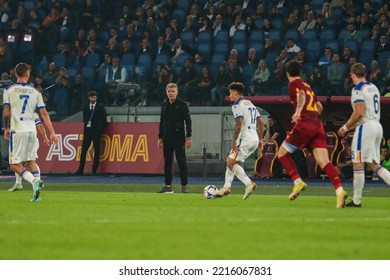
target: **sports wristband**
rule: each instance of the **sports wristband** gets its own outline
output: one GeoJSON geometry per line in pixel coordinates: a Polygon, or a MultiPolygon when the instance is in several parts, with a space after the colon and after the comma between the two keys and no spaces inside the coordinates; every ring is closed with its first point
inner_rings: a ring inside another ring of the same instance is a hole
{"type": "Polygon", "coordinates": [[[345,131],[343,132],[348,132],[348,127],[344,124],[342,127],[342,129],[345,131]]]}

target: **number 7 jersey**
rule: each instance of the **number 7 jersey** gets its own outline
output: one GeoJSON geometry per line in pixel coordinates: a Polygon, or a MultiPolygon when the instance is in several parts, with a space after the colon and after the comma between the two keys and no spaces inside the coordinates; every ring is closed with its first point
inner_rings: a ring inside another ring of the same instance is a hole
{"type": "Polygon", "coordinates": [[[15,83],[4,90],[4,97],[3,106],[10,106],[11,114],[11,124],[10,128],[12,131],[19,132],[36,131],[35,117],[34,114],[37,108],[39,109],[45,107],[42,96],[35,88],[26,83],[15,83]]]}

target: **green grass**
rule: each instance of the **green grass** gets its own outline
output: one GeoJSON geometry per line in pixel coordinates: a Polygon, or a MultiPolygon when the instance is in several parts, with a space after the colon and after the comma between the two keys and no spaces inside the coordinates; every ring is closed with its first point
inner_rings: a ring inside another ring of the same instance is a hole
{"type": "Polygon", "coordinates": [[[265,259],[271,260],[292,259],[316,260],[321,259],[390,259],[390,204],[388,188],[366,188],[364,194],[363,209],[336,209],[334,191],[329,187],[311,187],[294,202],[286,200],[291,187],[259,187],[247,201],[242,200],[243,188],[234,186],[231,195],[223,199],[206,200],[201,194],[203,186],[192,186],[189,194],[155,194],[160,185],[115,185],[69,184],[65,185],[52,183],[43,190],[41,203],[29,203],[32,191],[25,186],[25,190],[13,193],[5,191],[13,183],[0,183],[0,259],[52,259],[56,260],[71,259],[79,260],[88,259],[136,260],[169,259],[201,260],[222,259],[254,260],[265,259]]]}

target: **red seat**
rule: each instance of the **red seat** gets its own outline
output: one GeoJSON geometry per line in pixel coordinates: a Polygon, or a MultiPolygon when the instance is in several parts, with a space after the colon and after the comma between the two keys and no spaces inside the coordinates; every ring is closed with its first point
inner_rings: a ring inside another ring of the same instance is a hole
{"type": "Polygon", "coordinates": [[[276,160],[278,152],[278,145],[276,141],[274,140],[268,140],[264,145],[263,150],[260,154],[259,158],[256,161],[254,167],[255,176],[259,178],[269,178],[273,177],[273,169],[274,161],[276,160]]]}

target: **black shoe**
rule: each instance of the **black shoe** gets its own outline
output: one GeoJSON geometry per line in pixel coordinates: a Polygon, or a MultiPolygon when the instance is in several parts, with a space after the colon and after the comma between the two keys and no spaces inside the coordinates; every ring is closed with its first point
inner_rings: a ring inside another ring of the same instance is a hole
{"type": "Polygon", "coordinates": [[[187,188],[186,186],[182,186],[181,188],[181,192],[184,193],[188,193],[187,188]]]}
{"type": "Polygon", "coordinates": [[[173,193],[173,191],[172,187],[166,186],[164,186],[161,190],[156,193],[173,193]]]}
{"type": "Polygon", "coordinates": [[[360,204],[356,204],[352,201],[348,202],[350,203],[345,204],[345,207],[355,207],[360,208],[363,206],[360,204]]]}
{"type": "Polygon", "coordinates": [[[74,173],[77,175],[82,175],[83,173],[83,171],[79,170],[78,170],[74,173]]]}

